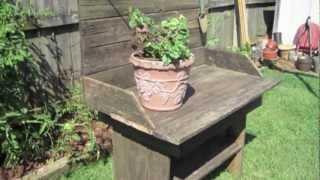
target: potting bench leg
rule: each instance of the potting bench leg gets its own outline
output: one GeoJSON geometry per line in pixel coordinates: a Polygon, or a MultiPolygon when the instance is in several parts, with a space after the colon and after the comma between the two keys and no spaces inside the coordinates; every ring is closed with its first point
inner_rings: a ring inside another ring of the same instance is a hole
{"type": "Polygon", "coordinates": [[[246,115],[241,115],[241,119],[239,119],[238,123],[233,125],[231,128],[231,135],[236,138],[235,140],[237,144],[241,146],[242,147],[240,151],[232,158],[230,164],[228,165],[228,169],[231,174],[237,179],[240,179],[242,172],[242,166],[243,154],[245,142],[245,129],[246,115]]]}
{"type": "Polygon", "coordinates": [[[170,158],[157,152],[153,151],[138,143],[122,135],[118,132],[114,131],[112,136],[113,142],[113,155],[114,179],[117,180],[170,180],[170,158]]]}

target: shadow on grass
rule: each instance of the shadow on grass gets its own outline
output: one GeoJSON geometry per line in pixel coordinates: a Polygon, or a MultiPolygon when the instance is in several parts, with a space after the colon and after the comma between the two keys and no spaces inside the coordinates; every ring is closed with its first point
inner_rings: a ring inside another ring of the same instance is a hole
{"type": "Polygon", "coordinates": [[[277,70],[278,71],[283,72],[294,75],[296,78],[300,80],[311,94],[318,98],[320,98],[320,95],[318,94],[317,94],[316,90],[314,90],[310,84],[303,79],[302,76],[316,78],[318,78],[312,75],[304,74],[302,75],[296,72],[294,72],[284,71],[273,64],[272,63],[270,64],[264,64],[267,66],[271,69],[277,70]]]}
{"type": "MultiPolygon", "coordinates": [[[[220,174],[226,171],[229,164],[230,164],[231,160],[232,159],[229,159],[215,170],[206,177],[202,179],[205,180],[213,180],[220,176],[220,174]]],[[[252,142],[256,137],[254,134],[246,133],[245,144],[248,144],[252,142]]]]}
{"type": "Polygon", "coordinates": [[[313,95],[318,98],[320,98],[320,97],[316,92],[310,85],[309,83],[304,80],[301,76],[302,75],[296,74],[294,74],[295,76],[296,77],[303,83],[309,92],[313,95]]]}

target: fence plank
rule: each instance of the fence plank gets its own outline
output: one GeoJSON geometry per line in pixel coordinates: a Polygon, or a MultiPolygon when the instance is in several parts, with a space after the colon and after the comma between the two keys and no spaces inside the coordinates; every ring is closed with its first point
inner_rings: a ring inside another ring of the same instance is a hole
{"type": "Polygon", "coordinates": [[[146,1],[136,0],[95,0],[91,2],[88,0],[80,0],[79,5],[80,3],[80,19],[83,20],[112,17],[125,16],[128,14],[128,8],[131,7],[136,7],[140,9],[145,13],[149,13],[160,12],[160,8],[157,0],[150,0],[146,1]]]}
{"type": "MultiPolygon", "coordinates": [[[[85,43],[86,47],[95,47],[100,46],[107,45],[118,42],[127,41],[131,39],[133,34],[132,30],[129,29],[127,23],[127,18],[125,17],[124,19],[119,17],[113,18],[108,18],[86,21],[82,21],[80,24],[81,34],[85,43]]],[[[162,20],[168,17],[177,16],[181,13],[187,17],[190,29],[195,29],[199,27],[196,15],[199,11],[198,9],[194,9],[190,10],[178,11],[174,11],[163,13],[150,14],[154,18],[158,21],[162,20]]],[[[190,40],[193,42],[195,40],[190,40]]]]}
{"type": "MultiPolygon", "coordinates": [[[[58,0],[60,1],[52,0],[31,0],[30,2],[33,7],[40,12],[49,12],[53,14],[52,16],[39,18],[37,23],[36,25],[29,23],[26,28],[26,30],[28,30],[35,29],[40,27],[43,28],[59,26],[70,24],[76,24],[79,22],[78,9],[78,5],[77,0],[58,0]]],[[[23,0],[22,2],[26,5],[27,5],[27,0],[23,0]]]]}

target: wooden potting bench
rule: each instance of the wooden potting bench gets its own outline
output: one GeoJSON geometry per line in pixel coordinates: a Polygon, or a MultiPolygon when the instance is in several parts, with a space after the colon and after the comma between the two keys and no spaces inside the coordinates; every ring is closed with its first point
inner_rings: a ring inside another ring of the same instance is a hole
{"type": "Polygon", "coordinates": [[[217,50],[210,50],[202,48],[195,59],[199,62],[192,68],[189,88],[183,107],[175,111],[167,112],[155,112],[143,108],[139,102],[133,77],[133,71],[131,66],[127,66],[86,76],[83,79],[85,98],[91,108],[99,111],[104,118],[113,126],[113,148],[114,176],[116,180],[153,180],[176,179],[201,179],[225,162],[229,163],[227,168],[236,176],[241,174],[241,165],[245,140],[245,127],[247,113],[261,105],[261,97],[264,92],[276,85],[277,81],[262,79],[249,60],[239,55],[217,50]]]}
{"type": "MultiPolygon", "coordinates": [[[[105,1],[94,1],[80,0],[80,25],[82,56],[82,79],[86,103],[94,110],[98,110],[102,118],[113,126],[113,154],[114,180],[157,180],[180,179],[199,179],[206,176],[215,169],[223,164],[236,176],[241,175],[241,165],[245,140],[245,127],[247,114],[260,105],[263,93],[277,84],[277,81],[262,79],[259,73],[248,59],[240,55],[219,50],[211,50],[203,47],[203,37],[199,29],[198,19],[199,9],[198,1],[192,0],[177,1],[173,0],[105,1]],[[157,20],[182,14],[188,19],[190,32],[190,47],[195,56],[195,63],[192,68],[187,93],[184,104],[180,109],[170,112],[154,112],[143,108],[139,102],[133,76],[133,67],[128,62],[128,58],[132,52],[130,42],[132,31],[128,28],[126,20],[127,10],[129,6],[137,7],[157,20]]],[[[217,8],[224,6],[225,1],[211,1],[210,6],[217,8]]],[[[220,30],[233,35],[233,28],[225,26],[220,30]]],[[[233,37],[228,35],[220,38],[225,42],[233,42],[233,37]]]]}

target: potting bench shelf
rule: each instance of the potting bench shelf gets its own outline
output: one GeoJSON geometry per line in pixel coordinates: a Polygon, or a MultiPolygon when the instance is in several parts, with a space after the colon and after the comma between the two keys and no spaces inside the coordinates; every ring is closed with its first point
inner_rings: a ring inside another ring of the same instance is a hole
{"type": "Polygon", "coordinates": [[[196,64],[192,67],[187,94],[182,107],[176,111],[164,112],[157,112],[146,109],[140,104],[133,75],[133,67],[129,64],[83,77],[83,81],[86,101],[91,108],[100,112],[101,117],[113,126],[113,140],[114,150],[113,154],[115,175],[115,179],[145,180],[170,179],[200,179],[225,162],[229,162],[229,170],[235,174],[240,174],[245,135],[245,123],[247,113],[260,105],[262,94],[276,85],[279,81],[263,79],[248,59],[240,55],[223,51],[201,48],[194,50],[196,64]]]}

